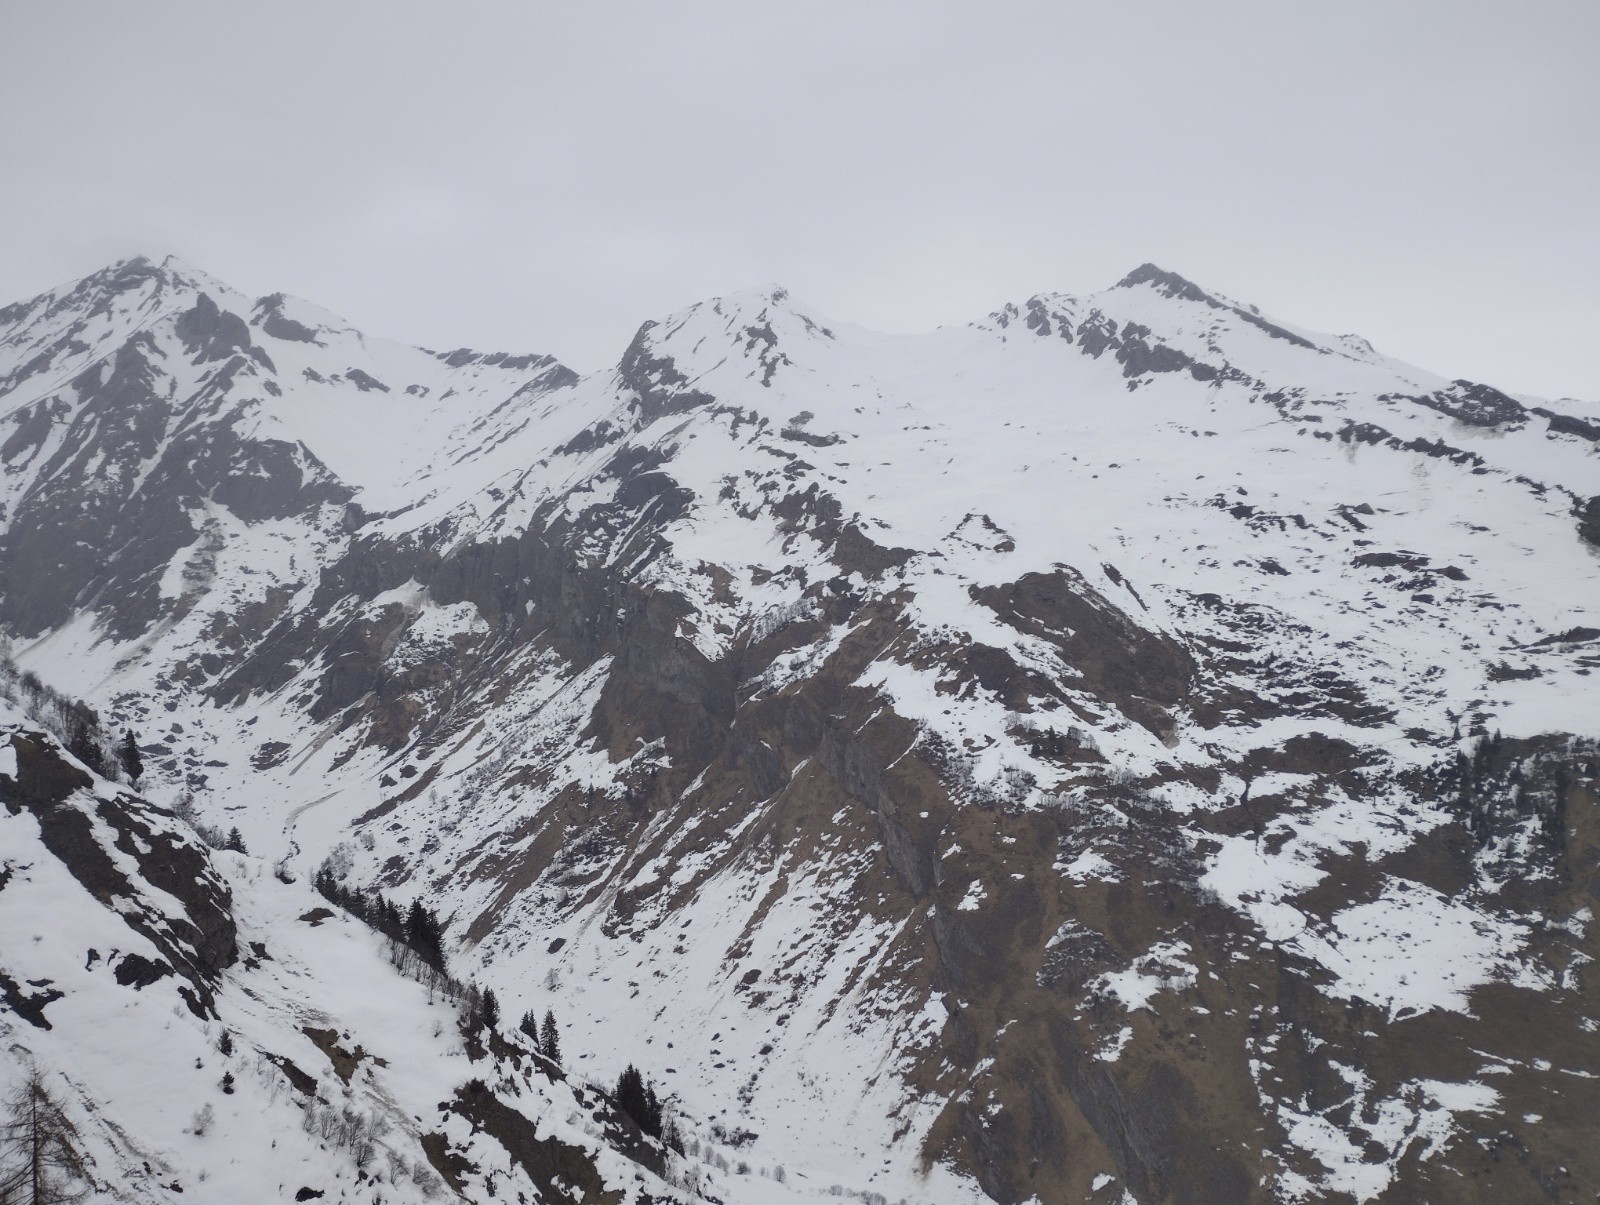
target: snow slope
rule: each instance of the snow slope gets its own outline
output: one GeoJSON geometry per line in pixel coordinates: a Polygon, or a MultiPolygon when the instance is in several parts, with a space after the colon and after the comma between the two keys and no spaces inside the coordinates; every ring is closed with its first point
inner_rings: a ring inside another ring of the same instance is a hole
{"type": "Polygon", "coordinates": [[[1146,264],[1102,293],[1039,296],[961,328],[889,337],[821,317],[773,287],[704,302],[642,327],[614,370],[578,378],[546,357],[424,352],[379,341],[298,300],[244,298],[182,265],[134,261],[0,313],[7,623],[20,661],[141,733],[157,799],[183,794],[286,873],[305,877],[329,855],[349,878],[440,905],[475,972],[516,1010],[556,1006],[600,1081],[647,1062],[695,1123],[748,1133],[745,1158],[889,1200],[1177,1200],[1189,1181],[1286,1198],[1402,1199],[1452,1183],[1496,1125],[1537,1112],[1538,1176],[1575,1166],[1580,1107],[1541,1096],[1594,1057],[1585,898],[1600,657],[1600,431],[1582,409],[1445,379],[1381,355],[1359,338],[1306,332],[1146,264]],[[1550,1010],[1549,1050],[1515,1053],[1507,1019],[1521,1006],[1550,1010]],[[1478,1092],[1493,1060],[1519,1060],[1518,1092],[1478,1092]],[[1487,1061],[1461,1064],[1460,1025],[1487,1061]]]}
{"type": "MultiPolygon", "coordinates": [[[[282,883],[259,858],[206,851],[175,817],[80,769],[78,789],[48,805],[34,795],[41,780],[75,763],[24,715],[8,707],[0,722],[6,764],[0,767],[0,866],[0,971],[16,1005],[0,1020],[8,1087],[27,1068],[37,1068],[73,1120],[96,1200],[220,1202],[317,1199],[348,1201],[506,1200],[684,1200],[670,1184],[617,1149],[602,1097],[575,1078],[555,1080],[514,1042],[465,1040],[454,1001],[396,970],[377,935],[303,886],[282,883]],[[150,866],[113,833],[141,826],[140,854],[170,842],[199,860],[236,926],[236,953],[210,976],[201,999],[170,970],[171,946],[151,941],[128,923],[130,913],[156,914],[181,930],[189,903],[161,891],[143,876],[150,866]],[[474,1086],[511,1110],[558,1173],[458,1106],[474,1086]],[[41,831],[40,805],[50,808],[59,829],[63,811],[97,819],[92,849],[65,850],[41,831]],[[88,878],[99,855],[117,861],[133,894],[96,895],[88,878]]],[[[679,1159],[670,1173],[712,1195],[731,1180],[709,1135],[705,1160],[679,1159]]],[[[745,1174],[760,1184],[732,1189],[740,1200],[787,1201],[792,1191],[766,1175],[745,1174]]]]}

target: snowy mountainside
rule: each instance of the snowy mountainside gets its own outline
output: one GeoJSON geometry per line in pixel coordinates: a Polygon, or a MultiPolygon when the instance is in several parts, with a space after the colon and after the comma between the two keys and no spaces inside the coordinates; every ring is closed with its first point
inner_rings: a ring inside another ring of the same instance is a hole
{"type": "Polygon", "coordinates": [[[818,317],[773,287],[704,302],[642,327],[613,370],[579,378],[546,358],[402,349],[288,297],[250,300],[180,265],[134,261],[0,313],[4,616],[19,659],[141,733],[157,797],[193,792],[200,812],[302,878],[331,854],[350,881],[433,901],[509,1011],[557,1005],[605,1082],[629,1060],[657,1070],[686,1113],[749,1135],[749,1158],[887,1200],[1505,1199],[1600,1179],[1582,1136],[1597,1056],[1591,931],[1600,577],[1600,431],[1571,403],[1541,403],[1391,361],[1358,338],[1306,332],[1146,264],[1100,294],[1039,296],[962,328],[891,337],[818,317]]]}
{"type": "MultiPolygon", "coordinates": [[[[135,1202],[524,1200],[664,1203],[690,1199],[663,1180],[665,1153],[626,1128],[605,1096],[551,1071],[516,1037],[461,1029],[456,1003],[396,970],[374,933],[303,886],[283,883],[258,858],[205,848],[180,819],[87,770],[25,716],[8,707],[0,720],[0,848],[0,985],[8,1007],[0,1022],[7,1082],[35,1067],[72,1122],[93,1199],[135,1202]]],[[[775,1203],[792,1198],[776,1181],[757,1197],[775,1203]]],[[[697,1182],[713,1197],[715,1171],[697,1182]]]]}

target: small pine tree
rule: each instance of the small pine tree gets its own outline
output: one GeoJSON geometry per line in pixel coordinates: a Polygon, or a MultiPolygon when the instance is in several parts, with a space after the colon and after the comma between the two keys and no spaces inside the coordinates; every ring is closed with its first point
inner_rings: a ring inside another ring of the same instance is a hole
{"type": "Polygon", "coordinates": [[[223,844],[224,849],[244,854],[248,852],[241,834],[235,825],[230,830],[223,844]]]}
{"type": "Polygon", "coordinates": [[[641,1124],[646,1108],[645,1086],[641,1075],[631,1062],[620,1075],[614,1093],[618,1107],[637,1123],[641,1124]]]}
{"type": "Polygon", "coordinates": [[[496,996],[492,989],[486,989],[483,994],[481,1005],[481,1018],[485,1027],[490,1030],[496,1030],[500,1017],[499,1003],[496,996]]]}
{"type": "Polygon", "coordinates": [[[221,1089],[224,1094],[233,1094],[234,1090],[235,1079],[233,1073],[230,1071],[225,1073],[221,1080],[220,1085],[221,1089]]]}
{"type": "Polygon", "coordinates": [[[652,1083],[647,1081],[645,1089],[645,1115],[640,1127],[650,1136],[660,1138],[663,1134],[663,1107],[652,1083]]]}
{"type": "Polygon", "coordinates": [[[136,786],[143,771],[143,762],[135,733],[130,729],[125,731],[124,737],[117,749],[118,758],[131,784],[136,786]]]}
{"type": "Polygon", "coordinates": [[[547,1009],[542,1028],[542,1038],[541,1053],[559,1068],[561,1065],[561,1050],[557,1024],[552,1011],[547,1009]]]}
{"type": "Polygon", "coordinates": [[[218,1052],[225,1056],[231,1056],[234,1051],[234,1045],[230,1031],[224,1029],[219,1040],[218,1047],[218,1052]]]}
{"type": "Polygon", "coordinates": [[[443,926],[434,910],[425,908],[417,899],[413,901],[404,920],[404,943],[418,955],[424,963],[442,974],[446,972],[443,926]]]}
{"type": "Polygon", "coordinates": [[[524,1013],[519,1024],[518,1028],[529,1040],[534,1050],[538,1051],[542,1050],[542,1046],[538,1020],[534,1013],[530,1010],[524,1013]]]}
{"type": "Polygon", "coordinates": [[[427,924],[425,912],[419,900],[414,899],[408,910],[405,923],[405,943],[421,954],[425,946],[427,924]]]}
{"type": "Polygon", "coordinates": [[[99,733],[86,718],[80,717],[74,722],[68,746],[68,751],[91,770],[97,773],[103,773],[105,769],[104,759],[99,739],[99,733]]]}
{"type": "Polygon", "coordinates": [[[652,1085],[646,1082],[641,1073],[630,1063],[619,1077],[615,1092],[617,1106],[633,1120],[642,1132],[649,1136],[660,1138],[663,1132],[663,1108],[652,1085]]]}

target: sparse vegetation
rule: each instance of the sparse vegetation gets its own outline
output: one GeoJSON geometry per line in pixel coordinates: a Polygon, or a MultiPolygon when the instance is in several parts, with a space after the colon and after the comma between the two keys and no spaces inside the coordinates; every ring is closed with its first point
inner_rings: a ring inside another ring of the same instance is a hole
{"type": "Polygon", "coordinates": [[[5,1101],[5,1118],[0,1124],[0,1201],[10,1205],[55,1205],[84,1199],[88,1192],[86,1168],[79,1146],[79,1134],[36,1067],[30,1067],[21,1083],[5,1101]]]}
{"type": "Polygon", "coordinates": [[[12,702],[31,719],[52,735],[75,757],[94,772],[109,778],[120,779],[123,767],[119,749],[113,749],[97,711],[86,704],[44,684],[35,672],[19,670],[8,651],[0,649],[0,695],[12,702]]]}
{"type": "Polygon", "coordinates": [[[200,818],[193,793],[185,790],[174,805],[174,813],[189,826],[202,841],[211,848],[248,854],[248,850],[236,825],[225,833],[219,827],[208,824],[200,818]]]}
{"type": "Polygon", "coordinates": [[[414,899],[405,913],[380,892],[367,893],[357,888],[345,888],[337,872],[336,859],[330,858],[317,871],[312,883],[321,896],[390,939],[391,959],[398,968],[426,981],[448,982],[443,926],[436,911],[414,899]]]}
{"type": "Polygon", "coordinates": [[[215,1123],[215,1111],[212,1105],[207,1103],[195,1112],[191,1120],[189,1131],[197,1137],[204,1137],[208,1134],[215,1123]]]}
{"type": "Polygon", "coordinates": [[[334,1106],[313,1098],[304,1108],[303,1130],[338,1149],[348,1151],[359,1170],[367,1168],[377,1155],[379,1141],[389,1130],[388,1122],[382,1118],[365,1112],[348,1104],[334,1106]]]}

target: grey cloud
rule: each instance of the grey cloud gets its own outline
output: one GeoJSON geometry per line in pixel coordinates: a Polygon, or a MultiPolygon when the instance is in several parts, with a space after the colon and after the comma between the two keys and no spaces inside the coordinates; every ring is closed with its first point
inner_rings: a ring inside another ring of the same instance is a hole
{"type": "Polygon", "coordinates": [[[639,322],[706,296],[776,279],[827,314],[894,331],[965,321],[1039,290],[1093,291],[1148,259],[1305,326],[1363,333],[1383,350],[1443,372],[1530,392],[1600,397],[1600,232],[1591,214],[1600,183],[1599,8],[1592,4],[918,4],[345,4],[9,4],[0,20],[1,295],[15,300],[127,254],[174,252],[247,290],[302,294],[373,330],[432,345],[548,350],[585,369],[613,362],[639,322]]]}

